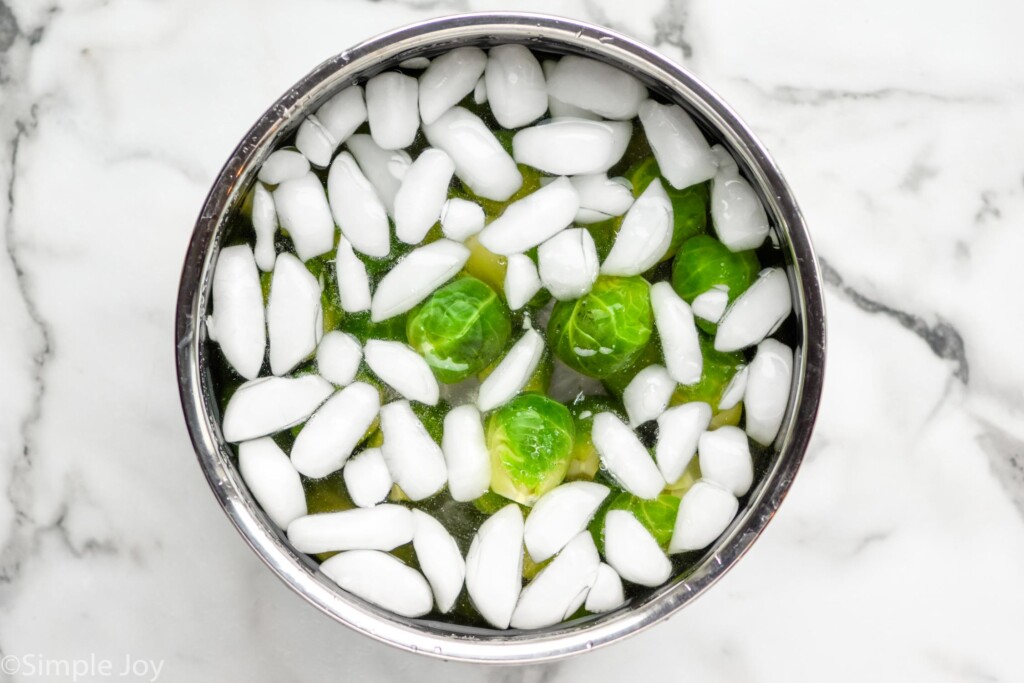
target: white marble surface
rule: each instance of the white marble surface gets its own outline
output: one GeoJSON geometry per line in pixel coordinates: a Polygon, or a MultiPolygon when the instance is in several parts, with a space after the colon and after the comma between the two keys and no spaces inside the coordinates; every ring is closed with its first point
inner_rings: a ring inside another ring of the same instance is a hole
{"type": "MultiPolygon", "coordinates": [[[[760,3],[713,0],[535,0],[506,4],[483,0],[176,2],[65,0],[0,0],[0,211],[5,249],[0,265],[0,654],[28,661],[110,658],[117,674],[127,657],[163,661],[160,681],[440,680],[549,681],[642,680],[738,681],[1016,681],[1024,679],[1024,376],[1021,255],[1024,251],[1024,5],[1007,0],[969,3],[876,0],[828,5],[808,0],[760,3]],[[708,594],[668,622],[625,643],[553,666],[487,670],[399,653],[333,624],[291,594],[242,543],[212,498],[191,452],[178,404],[172,351],[173,310],[180,264],[195,216],[216,171],[245,129],[279,93],[323,58],[389,27],[454,11],[502,8],[547,11],[606,23],[651,43],[687,65],[733,104],[771,148],[802,203],[827,275],[830,342],[825,400],[807,461],[778,516],[744,561],[708,594]]],[[[26,675],[1,680],[72,680],[70,675],[26,675]]]]}

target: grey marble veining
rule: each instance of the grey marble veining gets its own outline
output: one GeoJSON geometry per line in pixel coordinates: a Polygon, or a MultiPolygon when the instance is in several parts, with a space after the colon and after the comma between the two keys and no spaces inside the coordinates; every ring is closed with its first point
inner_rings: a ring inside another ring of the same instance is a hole
{"type": "MultiPolygon", "coordinates": [[[[4,246],[0,261],[0,657],[161,659],[163,681],[466,680],[524,683],[681,678],[708,681],[1022,680],[1024,665],[1017,654],[1024,624],[1024,361],[1019,349],[1024,327],[1019,295],[1024,285],[1024,52],[1018,36],[1024,10],[1018,3],[985,0],[966,10],[961,4],[881,0],[838,6],[799,0],[761,4],[700,0],[525,0],[444,0],[175,3],[0,0],[0,208],[4,246]],[[746,558],[719,585],[672,620],[619,645],[553,666],[490,669],[439,662],[391,650],[333,623],[301,602],[271,575],[230,528],[194,462],[178,405],[172,351],[173,307],[182,255],[207,187],[239,136],[279,93],[327,56],[394,26],[461,10],[540,10],[597,21],[646,41],[691,68],[729,101],[770,147],[801,202],[824,265],[830,333],[827,385],[819,423],[805,466],[777,517],[746,558]]],[[[71,680],[21,674],[0,680],[71,680]]]]}

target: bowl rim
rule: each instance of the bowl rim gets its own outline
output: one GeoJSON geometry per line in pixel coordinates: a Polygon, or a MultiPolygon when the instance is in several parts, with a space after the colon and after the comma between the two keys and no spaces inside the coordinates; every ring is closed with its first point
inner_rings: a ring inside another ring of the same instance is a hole
{"type": "Polygon", "coordinates": [[[744,555],[774,515],[790,487],[804,455],[820,403],[825,359],[825,314],[820,271],[804,220],[790,189],[766,149],[730,107],[684,67],[639,42],[607,28],[563,17],[521,12],[481,12],[445,16],[415,23],[371,38],[321,63],[280,97],[246,133],[216,177],[197,220],[183,265],[176,310],[176,362],[180,397],[188,431],[202,469],[217,500],[240,535],[282,581],[325,614],[381,642],[436,658],[481,663],[533,663],[555,660],[617,642],[668,618],[709,588],[744,555]],[[265,156],[315,105],[339,89],[411,57],[433,54],[464,44],[493,44],[517,42],[548,50],[557,42],[559,52],[591,55],[634,73],[653,89],[683,106],[726,144],[765,205],[778,230],[785,256],[801,339],[787,413],[777,439],[778,456],[732,524],[687,577],[677,577],[631,606],[589,619],[535,631],[454,631],[451,625],[399,617],[336,588],[307,556],[295,552],[250,496],[223,441],[204,370],[205,315],[224,216],[251,181],[265,156]]]}

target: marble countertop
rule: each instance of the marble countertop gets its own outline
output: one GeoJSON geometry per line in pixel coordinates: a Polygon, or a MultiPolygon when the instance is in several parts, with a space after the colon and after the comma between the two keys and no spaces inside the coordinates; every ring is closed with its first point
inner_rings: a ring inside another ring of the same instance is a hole
{"type": "Polygon", "coordinates": [[[1024,376],[1021,254],[1024,250],[1024,4],[983,0],[973,4],[884,0],[834,4],[795,0],[774,3],[698,0],[552,0],[252,1],[0,0],[0,214],[6,251],[0,259],[0,643],[0,680],[73,680],[70,673],[41,668],[48,661],[111,660],[110,676],[95,670],[77,680],[105,680],[129,666],[129,680],[207,681],[416,680],[572,681],[622,680],[769,681],[1020,681],[1024,673],[1024,376]],[[830,337],[827,380],[818,426],[803,469],[777,517],[746,558],[710,592],[669,621],[624,643],[555,665],[492,669],[430,660],[381,646],[321,616],[280,583],[242,542],[211,496],[193,456],[178,404],[172,346],[173,311],[181,262],[195,217],[214,175],[243,132],[278,94],[323,59],[369,36],[402,24],[458,11],[491,9],[544,11],[600,22],[651,43],[692,70],[729,101],[769,146],[802,204],[826,274],[830,337]]]}

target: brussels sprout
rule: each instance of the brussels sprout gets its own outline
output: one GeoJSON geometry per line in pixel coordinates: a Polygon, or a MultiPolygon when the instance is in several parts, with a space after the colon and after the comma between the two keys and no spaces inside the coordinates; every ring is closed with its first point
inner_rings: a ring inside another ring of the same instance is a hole
{"type": "Polygon", "coordinates": [[[504,292],[504,282],[507,266],[507,259],[491,252],[481,245],[475,235],[463,242],[470,251],[470,255],[463,269],[464,273],[480,280],[496,291],[504,292]]]}
{"type": "Polygon", "coordinates": [[[499,356],[507,344],[511,331],[508,309],[498,294],[483,282],[473,277],[462,277],[434,292],[408,319],[406,330],[409,344],[424,357],[440,381],[447,383],[455,383],[481,371],[499,356]]]}
{"type": "Polygon", "coordinates": [[[566,480],[593,480],[600,467],[600,457],[591,438],[591,433],[594,415],[603,412],[611,412],[622,415],[623,411],[619,405],[607,396],[581,396],[569,407],[574,419],[575,435],[573,451],[566,476],[566,480]]]}
{"type": "MultiPolygon", "coordinates": [[[[721,352],[714,349],[713,338],[699,332],[699,340],[703,361],[703,371],[699,382],[690,386],[678,385],[671,398],[670,406],[693,401],[703,401],[710,405],[716,418],[720,413],[718,407],[724,392],[732,378],[746,360],[742,352],[721,352]]],[[[730,411],[721,411],[723,415],[730,411]]]]}
{"type": "Polygon", "coordinates": [[[612,249],[623,219],[622,215],[584,226],[590,233],[594,241],[598,256],[600,262],[604,262],[612,249]]]}
{"type": "Polygon", "coordinates": [[[403,314],[378,322],[372,321],[368,310],[363,312],[346,314],[342,322],[341,329],[352,334],[363,344],[370,339],[379,339],[406,342],[407,314],[403,314]]]}
{"type": "Polygon", "coordinates": [[[605,518],[609,510],[625,510],[633,514],[636,518],[652,535],[662,548],[666,548],[672,536],[680,501],[678,496],[668,493],[663,493],[653,500],[639,498],[625,491],[620,491],[616,494],[613,494],[597,512],[588,527],[600,552],[604,553],[604,544],[603,531],[605,518]]]}
{"type": "Polygon", "coordinates": [[[699,466],[699,461],[698,457],[693,457],[681,476],[677,481],[668,483],[665,488],[665,492],[680,498],[701,478],[701,474],[699,466]]]}
{"type": "MultiPolygon", "coordinates": [[[[699,235],[688,240],[683,244],[675,258],[672,270],[672,286],[687,303],[692,303],[695,298],[716,286],[728,287],[728,299],[730,303],[741,294],[755,281],[760,270],[760,264],[754,251],[732,252],[718,240],[708,235],[699,235]]],[[[716,325],[697,317],[697,323],[706,331],[713,332],[716,325]]]]}
{"type": "Polygon", "coordinates": [[[561,301],[555,304],[548,325],[548,337],[556,355],[569,367],[591,377],[602,378],[627,367],[642,353],[650,338],[653,327],[653,315],[650,300],[650,285],[641,277],[606,277],[597,278],[591,292],[577,300],[561,301]]]}
{"type": "MultiPolygon", "coordinates": [[[[308,514],[345,511],[356,507],[354,503],[349,496],[344,483],[342,471],[340,470],[320,479],[310,479],[302,476],[302,483],[305,494],[308,514]]],[[[326,552],[313,555],[322,562],[337,553],[334,552],[326,552]]]]}
{"type": "Polygon", "coordinates": [[[562,482],[567,471],[572,452],[575,432],[572,416],[564,405],[541,394],[527,393],[516,397],[493,413],[487,422],[486,443],[491,457],[492,469],[491,487],[494,492],[525,505],[531,505],[541,496],[562,482]]]}
{"type": "MultiPolygon", "coordinates": [[[[507,200],[501,201],[492,200],[475,195],[459,181],[455,185],[455,189],[451,192],[451,196],[466,199],[478,203],[484,210],[486,223],[488,223],[502,214],[508,205],[532,193],[541,187],[541,180],[543,176],[538,170],[520,163],[517,167],[523,179],[521,187],[511,196],[507,200]]],[[[514,131],[508,131],[509,148],[511,146],[511,136],[514,131]]],[[[501,142],[503,137],[499,132],[497,136],[501,142]]]]}
{"type": "MultiPolygon", "coordinates": [[[[673,235],[671,245],[662,260],[666,260],[675,255],[685,241],[695,236],[705,233],[710,193],[708,183],[701,183],[678,190],[666,181],[662,182],[673,208],[673,235]]],[[[628,177],[632,184],[634,197],[639,197],[654,178],[661,178],[660,170],[654,157],[652,155],[632,170],[628,177]]]]}
{"type": "MultiPolygon", "coordinates": [[[[509,504],[509,499],[491,490],[489,490],[482,495],[471,502],[474,508],[484,515],[489,516],[497,512],[509,504]]],[[[528,514],[530,509],[520,504],[524,517],[528,514]]]]}
{"type": "Polygon", "coordinates": [[[342,511],[352,509],[356,506],[349,496],[345,487],[341,470],[320,479],[311,479],[302,477],[306,500],[308,514],[342,511]]]}
{"type": "Polygon", "coordinates": [[[521,391],[523,393],[535,393],[546,394],[549,390],[553,373],[554,360],[552,355],[546,347],[535,371],[529,378],[521,391]]]}
{"type": "Polygon", "coordinates": [[[323,333],[338,329],[342,326],[345,314],[340,304],[340,297],[335,268],[331,266],[336,256],[336,249],[328,253],[306,261],[306,268],[319,280],[322,289],[321,296],[321,305],[323,317],[323,333]]]}
{"type": "Polygon", "coordinates": [[[661,344],[656,329],[648,343],[632,363],[616,372],[609,375],[602,379],[603,386],[614,396],[621,398],[626,387],[639,371],[651,365],[663,363],[661,344]]]}

